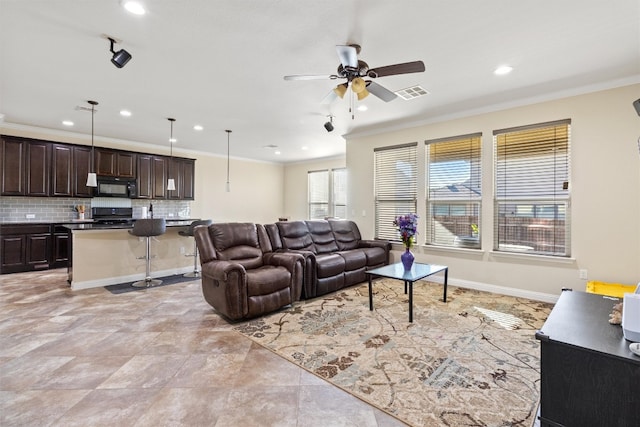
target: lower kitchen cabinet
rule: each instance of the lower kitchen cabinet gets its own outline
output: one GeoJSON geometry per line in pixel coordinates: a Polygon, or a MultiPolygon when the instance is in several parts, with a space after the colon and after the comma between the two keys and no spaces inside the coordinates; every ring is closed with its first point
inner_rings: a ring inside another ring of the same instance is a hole
{"type": "Polygon", "coordinates": [[[1,225],[0,230],[0,274],[42,270],[67,266],[69,255],[68,232],[62,231],[62,227],[49,224],[13,224],[11,225],[1,225]]]}

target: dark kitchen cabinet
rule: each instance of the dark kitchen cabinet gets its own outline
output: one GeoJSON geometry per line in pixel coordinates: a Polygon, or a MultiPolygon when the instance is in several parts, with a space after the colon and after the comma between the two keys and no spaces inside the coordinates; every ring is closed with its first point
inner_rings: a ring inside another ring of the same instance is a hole
{"type": "Polygon", "coordinates": [[[14,195],[25,196],[25,177],[26,148],[27,142],[21,139],[16,139],[8,137],[2,137],[2,159],[1,163],[2,171],[2,195],[9,196],[14,195]]]}
{"type": "Polygon", "coordinates": [[[2,141],[2,195],[9,196],[49,196],[49,184],[50,142],[3,136],[2,141]]]}
{"type": "Polygon", "coordinates": [[[73,146],[62,144],[51,144],[51,196],[73,196],[73,190],[72,185],[73,181],[72,177],[73,161],[73,146]]]}
{"type": "Polygon", "coordinates": [[[138,174],[137,180],[138,198],[147,199],[151,199],[153,196],[153,191],[152,182],[153,174],[152,161],[153,155],[138,154],[137,158],[138,174]]]}
{"type": "Polygon", "coordinates": [[[167,175],[169,160],[168,158],[160,156],[152,156],[152,183],[153,199],[167,199],[167,175]]]}
{"type": "Polygon", "coordinates": [[[0,228],[0,245],[2,250],[0,260],[0,269],[2,274],[37,270],[42,270],[50,268],[50,263],[52,239],[51,226],[47,224],[40,224],[36,225],[5,225],[0,228]]]}
{"type": "Polygon", "coordinates": [[[56,268],[67,267],[70,256],[70,232],[66,227],[54,225],[53,227],[51,262],[51,268],[56,268]]]}
{"type": "Polygon", "coordinates": [[[135,153],[99,148],[95,149],[95,165],[97,175],[117,177],[136,178],[136,157],[135,153]]]}
{"type": "Polygon", "coordinates": [[[182,193],[181,198],[187,200],[194,200],[194,190],[195,186],[194,182],[195,178],[195,160],[191,159],[182,159],[182,193]]]}
{"type": "Polygon", "coordinates": [[[71,173],[72,175],[72,184],[73,196],[78,197],[93,197],[94,188],[86,186],[87,177],[89,172],[91,169],[91,148],[83,146],[73,146],[73,164],[71,173]]]}
{"type": "Polygon", "coordinates": [[[182,159],[170,157],[167,162],[167,184],[169,179],[174,179],[175,190],[167,190],[167,195],[169,199],[182,199],[183,191],[183,164],[182,159]]]}
{"type": "Polygon", "coordinates": [[[30,196],[49,196],[49,182],[50,148],[50,143],[43,141],[30,141],[26,147],[26,190],[25,195],[30,196]]]}

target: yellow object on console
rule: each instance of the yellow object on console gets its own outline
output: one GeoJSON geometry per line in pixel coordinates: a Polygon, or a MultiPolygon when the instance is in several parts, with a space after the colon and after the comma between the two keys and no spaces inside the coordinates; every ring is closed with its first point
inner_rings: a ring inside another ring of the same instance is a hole
{"type": "Polygon", "coordinates": [[[623,298],[625,293],[634,293],[636,289],[636,285],[628,285],[613,283],[609,283],[597,281],[588,281],[586,287],[586,292],[616,297],[623,298]]]}

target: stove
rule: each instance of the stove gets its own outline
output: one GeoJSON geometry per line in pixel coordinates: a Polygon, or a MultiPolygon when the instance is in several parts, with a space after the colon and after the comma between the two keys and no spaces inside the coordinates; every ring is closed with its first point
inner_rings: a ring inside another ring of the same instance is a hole
{"type": "Polygon", "coordinates": [[[132,224],[133,222],[132,211],[134,210],[131,208],[116,208],[94,207],[92,210],[92,217],[95,223],[100,224],[132,224]]]}

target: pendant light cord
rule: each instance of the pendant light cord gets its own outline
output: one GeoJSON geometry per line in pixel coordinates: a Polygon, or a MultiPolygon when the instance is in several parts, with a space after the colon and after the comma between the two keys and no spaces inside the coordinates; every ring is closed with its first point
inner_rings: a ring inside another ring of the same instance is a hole
{"type": "Polygon", "coordinates": [[[230,163],[229,159],[230,153],[230,148],[229,150],[230,145],[229,140],[230,142],[230,133],[233,131],[229,130],[225,130],[227,133],[227,182],[226,180],[227,186],[230,182],[230,163]]]}

